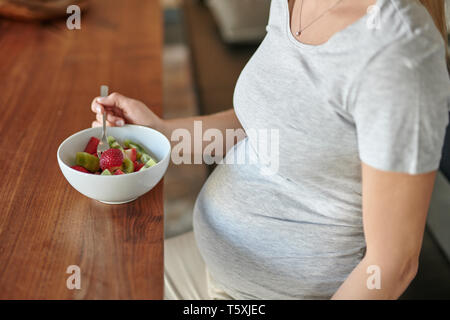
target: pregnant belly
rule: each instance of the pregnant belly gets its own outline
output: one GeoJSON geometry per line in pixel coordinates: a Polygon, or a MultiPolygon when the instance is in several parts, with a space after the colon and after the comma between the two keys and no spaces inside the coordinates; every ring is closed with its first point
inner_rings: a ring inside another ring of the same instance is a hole
{"type": "Polygon", "coordinates": [[[194,229],[199,249],[211,273],[217,282],[233,297],[244,299],[325,299],[331,296],[362,258],[365,243],[360,223],[344,225],[330,223],[329,218],[318,217],[312,208],[302,203],[300,194],[293,194],[275,180],[260,177],[255,169],[245,166],[219,165],[210,177],[198,197],[194,212],[194,229]]]}

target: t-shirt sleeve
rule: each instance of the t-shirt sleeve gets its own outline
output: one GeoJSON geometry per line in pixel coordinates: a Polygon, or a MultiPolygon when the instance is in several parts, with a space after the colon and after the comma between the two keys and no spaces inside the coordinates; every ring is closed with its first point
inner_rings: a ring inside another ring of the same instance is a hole
{"type": "Polygon", "coordinates": [[[440,161],[446,128],[449,121],[449,110],[448,101],[450,93],[450,81],[445,61],[444,47],[440,45],[423,49],[411,56],[411,52],[396,48],[389,49],[370,61],[365,69],[354,83],[352,97],[349,103],[349,111],[354,121],[356,128],[360,160],[366,164],[380,170],[417,174],[433,171],[439,168],[440,161]]]}

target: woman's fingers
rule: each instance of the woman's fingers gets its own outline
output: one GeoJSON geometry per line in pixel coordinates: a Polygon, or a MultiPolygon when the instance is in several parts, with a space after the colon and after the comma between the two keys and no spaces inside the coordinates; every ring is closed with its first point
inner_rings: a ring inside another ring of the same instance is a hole
{"type": "Polygon", "coordinates": [[[122,118],[114,115],[113,112],[114,114],[113,108],[107,106],[106,108],[97,102],[97,97],[92,101],[91,105],[91,109],[95,114],[96,112],[96,119],[99,124],[102,125],[103,118],[103,114],[106,109],[107,115],[107,125],[110,126],[122,126],[126,123],[125,122],[122,118]]]}
{"type": "MultiPolygon", "coordinates": [[[[102,127],[103,124],[101,124],[103,123],[97,120],[96,120],[92,122],[91,126],[94,127],[102,127]]],[[[110,126],[112,126],[110,122],[108,121],[106,121],[106,126],[112,127],[110,126]]]]}
{"type": "MultiPolygon", "coordinates": [[[[110,126],[123,126],[125,123],[123,119],[119,117],[113,115],[109,113],[107,113],[107,117],[106,119],[108,123],[109,121],[110,126]]],[[[98,113],[96,115],[96,120],[101,123],[102,123],[103,119],[103,115],[98,113]]]]}
{"type": "Polygon", "coordinates": [[[99,103],[105,106],[116,107],[120,109],[121,109],[125,108],[126,102],[128,98],[116,92],[112,93],[106,97],[97,97],[96,100],[99,103]]]}
{"type": "Polygon", "coordinates": [[[106,111],[109,125],[114,126],[122,126],[126,123],[149,125],[153,123],[161,121],[146,105],[139,101],[124,96],[118,93],[113,93],[106,97],[96,97],[91,103],[91,109],[96,115],[96,121],[102,124],[102,114],[106,111]]]}
{"type": "MultiPolygon", "coordinates": [[[[92,127],[101,127],[103,122],[102,121],[97,119],[93,122],[92,123],[92,127]]],[[[106,126],[108,127],[110,127],[117,126],[115,125],[109,121],[106,121],[106,126]]]]}
{"type": "Polygon", "coordinates": [[[106,110],[106,112],[110,114],[114,114],[120,118],[124,119],[123,118],[124,112],[120,108],[112,106],[105,105],[105,106],[97,102],[96,98],[92,101],[91,105],[91,109],[94,113],[101,114],[106,110]]]}
{"type": "Polygon", "coordinates": [[[91,105],[91,109],[94,113],[101,114],[105,111],[110,114],[116,114],[121,115],[120,109],[117,109],[113,107],[103,106],[94,100],[91,105]]]}
{"type": "Polygon", "coordinates": [[[103,113],[104,109],[104,107],[95,100],[99,97],[95,98],[94,98],[91,104],[91,110],[95,113],[101,113],[99,114],[103,113]]]}

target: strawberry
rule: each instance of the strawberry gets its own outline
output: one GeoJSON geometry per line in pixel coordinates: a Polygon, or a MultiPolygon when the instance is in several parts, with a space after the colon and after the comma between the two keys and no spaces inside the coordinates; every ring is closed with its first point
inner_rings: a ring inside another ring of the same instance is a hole
{"type": "Polygon", "coordinates": [[[121,167],[123,160],[123,154],[121,150],[117,149],[111,148],[102,153],[100,160],[100,166],[102,170],[109,169],[109,171],[113,171],[121,167]]]}
{"type": "Polygon", "coordinates": [[[134,161],[134,165],[135,169],[134,171],[136,172],[140,170],[140,169],[145,165],[136,161],[134,161]]]}
{"type": "Polygon", "coordinates": [[[97,152],[97,148],[100,141],[100,140],[94,137],[91,137],[84,151],[85,152],[92,154],[96,154],[97,152]]]}
{"type": "Polygon", "coordinates": [[[135,148],[131,148],[129,149],[128,149],[124,151],[126,156],[127,156],[127,158],[134,162],[135,160],[136,162],[137,152],[135,148]]]}
{"type": "Polygon", "coordinates": [[[72,166],[71,168],[78,171],[86,173],[90,173],[88,170],[81,166],[75,165],[77,166],[72,166]]]}
{"type": "Polygon", "coordinates": [[[114,173],[114,175],[121,175],[125,173],[121,170],[121,169],[117,169],[114,173]]]}

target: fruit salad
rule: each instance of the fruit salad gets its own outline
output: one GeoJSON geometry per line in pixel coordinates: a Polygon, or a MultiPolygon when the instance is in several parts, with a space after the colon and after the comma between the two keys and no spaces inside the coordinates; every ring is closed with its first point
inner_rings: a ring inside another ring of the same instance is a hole
{"type": "Polygon", "coordinates": [[[96,137],[91,137],[83,152],[77,152],[76,157],[76,165],[72,166],[71,168],[78,171],[90,174],[105,175],[118,175],[131,173],[145,170],[157,164],[155,159],[151,157],[141,145],[128,139],[123,142],[123,146],[113,137],[109,135],[108,142],[110,147],[111,148],[102,153],[101,158],[98,158],[97,151],[97,147],[100,141],[96,137]]]}

